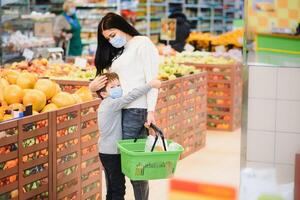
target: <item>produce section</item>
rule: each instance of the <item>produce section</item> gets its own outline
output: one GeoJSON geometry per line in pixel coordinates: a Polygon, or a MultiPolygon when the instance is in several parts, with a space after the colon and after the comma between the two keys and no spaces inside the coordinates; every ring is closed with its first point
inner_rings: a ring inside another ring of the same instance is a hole
{"type": "Polygon", "coordinates": [[[243,42],[244,30],[242,29],[238,29],[236,30],[235,30],[218,35],[214,35],[210,33],[195,32],[191,33],[188,39],[187,38],[187,42],[195,46],[197,50],[203,50],[214,51],[216,46],[218,46],[222,45],[226,47],[228,49],[235,47],[236,48],[242,48],[243,42]]]}
{"type": "Polygon", "coordinates": [[[197,51],[192,53],[186,52],[180,53],[173,57],[166,57],[164,63],[162,66],[163,72],[160,73],[160,78],[172,79],[179,75],[185,74],[196,73],[199,71],[207,71],[207,128],[210,130],[214,130],[233,131],[241,126],[242,85],[242,66],[239,62],[240,56],[238,51],[233,51],[226,53],[218,54],[220,53],[198,52],[197,51]]]}

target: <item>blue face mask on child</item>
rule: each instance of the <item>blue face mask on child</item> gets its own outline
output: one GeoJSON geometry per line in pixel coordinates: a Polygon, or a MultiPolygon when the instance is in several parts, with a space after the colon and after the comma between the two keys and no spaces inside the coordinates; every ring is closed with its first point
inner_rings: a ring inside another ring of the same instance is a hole
{"type": "Polygon", "coordinates": [[[114,37],[109,40],[109,41],[113,47],[117,48],[121,48],[122,47],[127,43],[126,38],[126,37],[118,35],[115,35],[114,37]]]}
{"type": "Polygon", "coordinates": [[[120,87],[111,88],[109,92],[109,96],[114,99],[122,97],[123,91],[121,87],[119,86],[120,87]]]}

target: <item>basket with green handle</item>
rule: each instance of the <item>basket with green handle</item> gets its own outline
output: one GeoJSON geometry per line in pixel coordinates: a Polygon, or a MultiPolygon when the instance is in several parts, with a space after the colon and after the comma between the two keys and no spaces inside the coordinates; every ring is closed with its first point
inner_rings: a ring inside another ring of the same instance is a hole
{"type": "MultiPolygon", "coordinates": [[[[153,124],[149,126],[155,131],[156,135],[155,140],[151,149],[151,152],[145,152],[146,139],[132,140],[122,140],[118,141],[118,147],[120,151],[121,155],[121,161],[122,171],[126,176],[132,180],[144,180],[165,179],[170,178],[174,173],[176,169],[177,162],[179,159],[180,155],[184,150],[182,146],[178,144],[178,148],[174,151],[167,151],[164,136],[161,130],[153,124]],[[156,145],[159,137],[161,137],[164,147],[164,151],[157,152],[153,152],[156,145]]],[[[173,141],[169,140],[166,142],[169,144],[173,141]]]]}

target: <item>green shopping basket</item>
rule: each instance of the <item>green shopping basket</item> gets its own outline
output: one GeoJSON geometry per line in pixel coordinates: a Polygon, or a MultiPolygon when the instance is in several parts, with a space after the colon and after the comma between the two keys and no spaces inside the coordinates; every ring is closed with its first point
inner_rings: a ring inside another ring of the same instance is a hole
{"type": "MultiPolygon", "coordinates": [[[[183,148],[180,144],[177,151],[166,151],[166,146],[163,134],[161,130],[157,127],[152,124],[150,126],[156,133],[155,141],[152,147],[151,152],[145,152],[146,139],[132,140],[122,140],[118,141],[118,147],[120,151],[121,155],[121,161],[122,171],[126,176],[132,180],[147,180],[162,179],[166,179],[172,176],[176,169],[177,162],[181,153],[183,152],[183,148]],[[152,152],[156,144],[158,137],[161,137],[163,142],[164,148],[165,151],[159,152],[152,152]]],[[[168,144],[172,142],[171,140],[167,140],[168,144]]]]}

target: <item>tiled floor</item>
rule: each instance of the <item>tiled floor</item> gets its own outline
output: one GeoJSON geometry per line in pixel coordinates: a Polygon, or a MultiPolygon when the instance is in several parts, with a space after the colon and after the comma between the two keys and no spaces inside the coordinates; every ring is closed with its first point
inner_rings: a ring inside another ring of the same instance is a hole
{"type": "MultiPolygon", "coordinates": [[[[240,160],[240,130],[231,133],[225,132],[215,132],[209,131],[207,137],[207,144],[205,148],[191,155],[178,163],[178,166],[176,171],[175,178],[195,181],[221,184],[225,184],[231,186],[238,187],[239,182],[240,160]]],[[[168,180],[158,180],[156,181],[150,181],[150,200],[168,200],[168,180]]],[[[132,187],[129,180],[127,180],[126,185],[127,188],[126,193],[126,200],[134,200],[132,187]]],[[[103,199],[105,199],[105,184],[103,184],[103,199]]],[[[104,178],[102,183],[105,183],[104,178]]]]}

